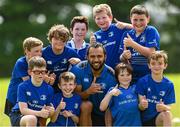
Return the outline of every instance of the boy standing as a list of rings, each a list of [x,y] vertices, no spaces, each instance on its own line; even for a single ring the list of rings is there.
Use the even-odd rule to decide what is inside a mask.
[[[123,61],[123,59],[129,60],[129,61],[133,68],[133,82],[135,82],[140,78],[145,75],[150,73],[150,71],[147,64],[147,59],[151,54],[153,52],[160,49],[160,37],[158,32],[156,28],[152,26],[148,26],[148,25],[150,18],[149,14],[146,8],[142,5],[137,5],[133,7],[130,12],[130,16],[131,22],[133,26],[133,29],[124,34],[123,40],[124,46],[123,48],[125,49],[123,53],[121,57]],[[128,50],[126,50],[127,47]]]
[[[56,109],[56,110],[52,117],[51,118],[51,122],[47,125],[50,126],[76,126],[79,121],[80,109],[81,101],[81,97],[77,94],[73,93],[75,88],[76,88],[75,80],[75,76],[73,73],[69,72],[64,72],[60,75],[59,79],[59,83],[58,85],[62,92],[63,93],[59,93],[55,94],[53,101],[53,104]]]
[[[47,70],[51,72],[49,73],[55,73],[56,77],[55,84],[54,82],[53,88],[55,89],[55,93],[57,92],[59,88],[58,87],[58,78],[61,73],[67,71],[71,63],[72,64],[76,64],[79,62],[80,62],[79,56],[74,50],[69,47],[65,46],[67,41],[68,41],[69,37],[69,30],[63,25],[55,25],[51,27],[48,33],[48,40],[50,41],[51,45],[48,46],[43,49],[42,57],[46,60],[47,64]]]
[[[70,30],[72,34],[73,38],[69,41],[68,40],[67,45],[73,48],[79,55],[81,60],[86,60],[86,56],[87,48],[89,47],[89,43],[86,43],[85,40],[86,35],[88,31],[88,19],[84,16],[75,16],[72,20],[70,26]]]
[[[148,65],[152,73],[145,76],[140,79],[139,80],[137,84],[137,93],[139,94],[139,98],[140,104],[139,102],[139,107],[142,111],[142,118],[143,126],[172,126],[171,119],[172,116],[170,111],[171,109],[171,104],[175,103],[175,93],[173,84],[170,80],[163,76],[163,72],[167,67],[167,54],[163,51],[154,51],[148,59]]]
[[[93,17],[95,21],[95,22],[100,29],[100,30],[94,33],[95,37],[93,36],[90,37],[90,41],[91,43],[98,42],[102,43],[106,50],[107,54],[106,64],[111,67],[114,68],[119,62],[119,56],[121,55],[122,51],[119,52],[119,49],[123,33],[129,29],[127,28],[131,28],[133,27],[129,24],[124,23],[120,22],[119,22],[116,24],[112,24],[113,17],[111,9],[109,5],[105,4],[101,4],[93,7]],[[120,28],[116,25],[119,24],[121,23],[123,27],[121,28]]]
[[[135,84],[131,85],[132,75],[132,67],[128,64],[121,63],[117,65],[115,69],[115,76],[118,82],[118,84],[114,87],[110,88],[108,92],[102,101],[101,100],[100,109],[102,111],[104,111],[109,107],[113,117],[113,126],[141,126],[140,112],[138,106],[138,96],[136,92],[135,91],[136,86]]]
[[[28,70],[28,64],[27,62],[31,57],[36,56],[41,56],[42,54],[42,52],[43,42],[37,38],[33,37],[29,37],[25,39],[23,43],[23,47],[25,55],[26,56],[21,57],[17,60],[13,70],[11,80],[8,89],[6,101],[5,110],[5,114],[9,115],[10,112],[12,108],[16,103],[17,97],[17,89],[20,83],[28,79],[29,79]]]
[[[18,88],[17,98],[17,102],[15,106],[13,108],[11,113],[10,114],[10,118],[12,126],[33,126],[40,125],[39,117],[40,118],[47,118],[51,116],[54,112],[54,107],[50,105],[53,95],[53,91],[52,87],[45,82],[42,80],[44,80],[44,76],[46,73],[46,62],[42,57],[36,56],[34,57],[32,57],[28,62],[28,72],[31,77],[30,79],[21,83]]]

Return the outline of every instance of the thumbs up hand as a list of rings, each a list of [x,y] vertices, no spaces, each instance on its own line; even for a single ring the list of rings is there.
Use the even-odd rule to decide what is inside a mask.
[[[91,45],[95,43],[96,43],[96,38],[93,32],[91,32],[90,35],[90,43]]]
[[[161,112],[164,111],[166,106],[165,106],[163,101],[162,100],[161,98],[158,104],[156,104],[156,108],[157,112]]]
[[[66,105],[66,102],[63,101],[63,96],[56,110],[58,110],[60,113],[60,110],[65,109]]]
[[[49,112],[46,108],[46,105],[44,105],[40,111],[39,114],[40,117],[44,118],[48,118],[49,114]]]
[[[50,103],[50,106],[46,106],[46,108],[49,112],[50,117],[54,114],[55,110],[55,109],[52,103]]]
[[[147,107],[148,109],[148,102],[145,95],[143,96],[141,96],[140,99],[140,105],[143,109],[144,111]]]
[[[128,51],[126,47],[124,44],[124,49],[122,54],[124,58],[128,60],[129,59],[133,56],[132,55],[129,49]]]
[[[90,94],[103,93],[102,88],[101,90],[101,85],[97,83],[96,82],[96,77],[94,77],[91,85],[87,90],[87,93]]]
[[[116,26],[120,29],[124,29],[126,26],[124,23],[119,21],[115,18],[114,19],[114,20],[116,24]]]
[[[128,36],[124,38],[123,42],[126,48],[127,47],[133,47],[134,42],[135,43],[129,34],[126,35]]]
[[[112,96],[119,96],[117,95],[121,94],[121,92],[118,88],[118,84],[108,93]]]

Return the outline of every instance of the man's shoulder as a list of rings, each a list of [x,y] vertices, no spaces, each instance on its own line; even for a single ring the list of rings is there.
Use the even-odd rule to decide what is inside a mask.
[[[88,61],[86,60],[84,61],[82,61],[76,65],[79,69],[85,69],[88,65]]]
[[[107,72],[113,75],[115,74],[115,72],[113,68],[105,64],[106,69],[107,67]]]

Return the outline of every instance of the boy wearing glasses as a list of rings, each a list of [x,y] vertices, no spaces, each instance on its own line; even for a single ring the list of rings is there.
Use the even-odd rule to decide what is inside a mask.
[[[51,102],[53,95],[53,88],[44,81],[44,76],[46,73],[46,62],[42,57],[36,56],[31,58],[28,62],[28,72],[31,77],[31,78],[26,81],[23,82],[19,85],[17,95],[17,102],[15,106],[13,108],[11,113],[10,114],[11,125],[14,126],[34,126],[41,125],[40,120],[42,118],[49,118],[54,112],[54,108],[51,103]]]

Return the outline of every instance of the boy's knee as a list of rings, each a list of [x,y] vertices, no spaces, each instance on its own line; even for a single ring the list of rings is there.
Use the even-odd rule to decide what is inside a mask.
[[[30,115],[28,120],[30,123],[34,123],[37,124],[37,117],[33,115]]]
[[[170,115],[172,115],[170,111],[163,111],[165,112],[161,112],[160,114],[162,118],[167,118],[168,116],[168,118],[172,116]]]
[[[93,104],[89,101],[85,101],[87,102],[82,102],[81,107],[81,111],[86,112],[92,112]]]

